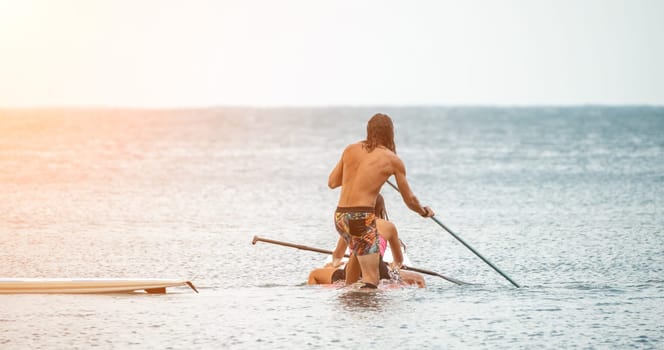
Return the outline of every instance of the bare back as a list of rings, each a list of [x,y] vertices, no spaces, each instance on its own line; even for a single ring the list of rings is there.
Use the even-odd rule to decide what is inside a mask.
[[[395,173],[395,163],[400,162],[397,156],[391,151],[383,147],[377,147],[373,151],[369,152],[363,147],[362,143],[356,143],[348,146],[345,150],[342,156],[342,171],[341,192],[339,202],[339,207],[355,207],[359,206],[374,207],[376,198],[382,186],[390,176]]]
[[[401,160],[395,153],[383,146],[379,146],[370,152],[365,149],[361,141],[347,146],[343,153],[341,158],[331,173],[328,180],[328,187],[333,188],[341,187],[341,192],[338,204],[339,207],[374,207],[376,198],[382,186],[390,176],[394,175],[400,192],[405,203],[412,210],[422,215],[433,216],[433,211],[422,207],[410,188],[406,178],[405,166]]]

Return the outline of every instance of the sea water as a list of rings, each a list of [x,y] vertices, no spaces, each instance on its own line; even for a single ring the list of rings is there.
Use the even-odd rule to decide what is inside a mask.
[[[178,287],[163,295],[0,295],[0,349],[104,348],[239,349],[343,348],[402,349],[664,348],[664,107],[523,107],[519,108],[467,107],[307,108],[215,108],[191,110],[111,110],[73,109],[0,111],[0,277],[125,278],[190,278],[201,293]],[[396,192],[386,185],[382,190],[391,220],[396,224],[414,266],[475,284],[459,287],[439,277],[426,276],[427,287],[354,294],[344,289],[305,286],[309,271],[324,264],[325,255],[264,243],[251,244],[253,235],[330,250],[338,239],[331,219],[340,191],[327,189],[327,177],[347,144],[364,139],[367,120],[376,112],[388,113],[394,120],[397,151],[406,166],[410,185],[422,203],[434,209],[437,218],[517,283],[517,289],[434,222],[409,211]]]

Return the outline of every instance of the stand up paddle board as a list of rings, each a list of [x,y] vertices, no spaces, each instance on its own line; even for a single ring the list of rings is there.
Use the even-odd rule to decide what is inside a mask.
[[[80,294],[103,293],[129,293],[139,291],[144,291],[151,294],[161,294],[166,293],[166,288],[186,285],[198,293],[195,287],[191,282],[186,280],[166,279],[121,279],[105,278],[83,279],[45,278],[0,278],[0,294]]]

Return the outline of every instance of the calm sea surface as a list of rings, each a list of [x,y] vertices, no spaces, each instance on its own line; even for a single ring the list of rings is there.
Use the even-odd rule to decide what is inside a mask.
[[[0,111],[0,277],[40,277],[191,278],[201,294],[179,287],[164,295],[0,295],[0,349],[108,348],[243,349],[340,348],[403,349],[664,348],[664,108],[613,107],[553,108],[375,108],[267,109],[232,108],[171,111],[84,110]],[[397,150],[407,166],[408,178],[417,196],[436,211],[437,217],[520,285],[518,290],[433,222],[408,210],[397,193],[386,185],[383,190],[390,216],[408,247],[413,266],[435,271],[477,285],[460,287],[437,277],[426,276],[427,289],[406,289],[359,295],[346,290],[304,286],[309,271],[323,264],[324,255],[263,243],[251,245],[253,235],[327,249],[333,248],[337,238],[331,219],[339,193],[327,188],[327,177],[346,144],[364,139],[367,119],[377,111],[389,113],[395,122]]]

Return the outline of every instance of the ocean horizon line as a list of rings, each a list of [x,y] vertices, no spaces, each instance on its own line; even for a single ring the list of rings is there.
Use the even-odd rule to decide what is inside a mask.
[[[142,106],[120,105],[83,105],[45,105],[23,106],[0,106],[0,111],[39,111],[78,110],[82,111],[95,110],[138,111],[181,111],[227,109],[255,109],[259,110],[282,109],[348,109],[370,109],[393,108],[399,109],[422,108],[432,108],[453,109],[457,108],[472,109],[527,109],[550,108],[566,109],[585,108],[644,108],[655,109],[664,108],[664,104],[634,104],[580,103],[578,104],[328,104],[307,104],[293,105],[289,104],[277,105],[221,104],[193,106]]]

